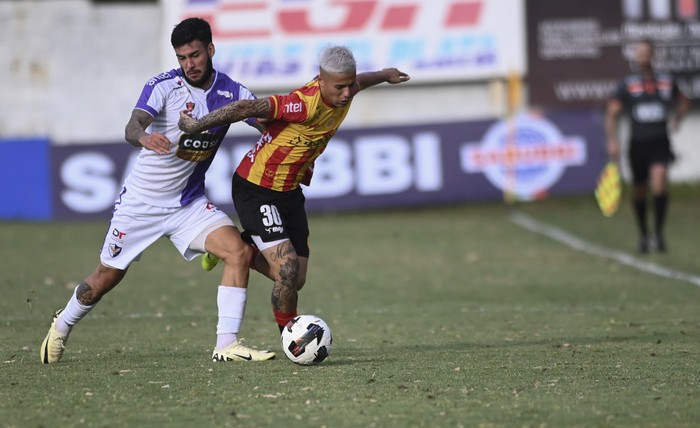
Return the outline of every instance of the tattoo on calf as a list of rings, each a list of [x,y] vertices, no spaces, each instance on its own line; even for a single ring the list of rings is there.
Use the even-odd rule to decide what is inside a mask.
[[[298,298],[296,285],[299,273],[299,260],[295,257],[287,257],[287,261],[280,267],[279,277],[275,282],[272,293],[271,302],[274,310],[281,312],[292,312],[296,307]]]
[[[94,300],[93,291],[89,284],[85,283],[86,282],[81,282],[78,286],[76,292],[76,297],[79,302],[84,305],[89,306],[95,303]]]

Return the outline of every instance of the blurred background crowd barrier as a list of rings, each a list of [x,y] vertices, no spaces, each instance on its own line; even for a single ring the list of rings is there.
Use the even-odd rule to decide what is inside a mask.
[[[318,162],[313,184],[306,192],[310,212],[323,212],[495,200],[515,201],[592,192],[597,175],[607,160],[602,121],[605,102],[623,76],[629,73],[628,49],[638,40],[652,40],[657,49],[656,68],[675,73],[684,92],[692,99],[700,98],[700,29],[697,0],[592,0],[579,4],[550,0],[306,0],[284,1],[189,0],[155,1],[40,0],[28,2],[0,1],[0,35],[6,42],[5,54],[0,57],[0,90],[7,106],[0,118],[0,177],[5,185],[0,192],[0,219],[40,220],[106,218],[137,150],[123,141],[124,127],[143,85],[153,76],[178,66],[169,39],[173,26],[188,16],[200,16],[211,22],[216,50],[213,65],[261,96],[288,92],[315,77],[317,52],[328,43],[347,44],[356,54],[360,71],[396,66],[413,76],[409,85],[376,87],[358,96],[343,126]],[[255,131],[239,124],[232,128],[206,179],[211,200],[232,214],[229,178],[244,152],[256,142]],[[695,108],[672,139],[678,160],[671,170],[672,182],[700,181],[700,146],[695,142],[700,126]],[[624,120],[619,128],[625,141]],[[623,162],[623,176],[630,176]]]

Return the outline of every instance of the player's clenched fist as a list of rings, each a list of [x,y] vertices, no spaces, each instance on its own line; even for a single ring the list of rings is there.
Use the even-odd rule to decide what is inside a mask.
[[[180,111],[180,118],[178,123],[178,127],[185,133],[193,133],[198,131],[198,124],[197,120],[190,115],[188,111]]]
[[[395,68],[386,68],[381,71],[387,74],[386,82],[392,84],[402,83],[410,80],[410,76],[408,74],[401,71]]]

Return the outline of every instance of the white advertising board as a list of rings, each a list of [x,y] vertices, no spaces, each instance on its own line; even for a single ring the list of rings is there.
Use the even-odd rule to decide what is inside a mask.
[[[359,71],[373,70],[391,66],[407,71],[415,82],[433,82],[488,79],[514,73],[522,74],[525,66],[523,2],[518,0],[226,0],[173,0],[164,3],[164,41],[169,41],[172,28],[184,18],[195,16],[204,18],[211,24],[216,52],[214,59],[215,67],[256,90],[294,89],[317,75],[317,56],[321,49],[329,44],[341,44],[350,47],[356,55]],[[165,43],[162,50],[163,70],[177,66],[171,45]]]

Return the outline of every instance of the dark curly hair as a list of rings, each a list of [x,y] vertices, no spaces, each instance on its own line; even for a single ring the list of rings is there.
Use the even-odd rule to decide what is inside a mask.
[[[212,35],[211,28],[208,22],[202,18],[192,17],[184,20],[174,27],[171,36],[171,43],[174,49],[187,44],[197,40],[201,41],[204,46],[208,46],[212,41]]]

